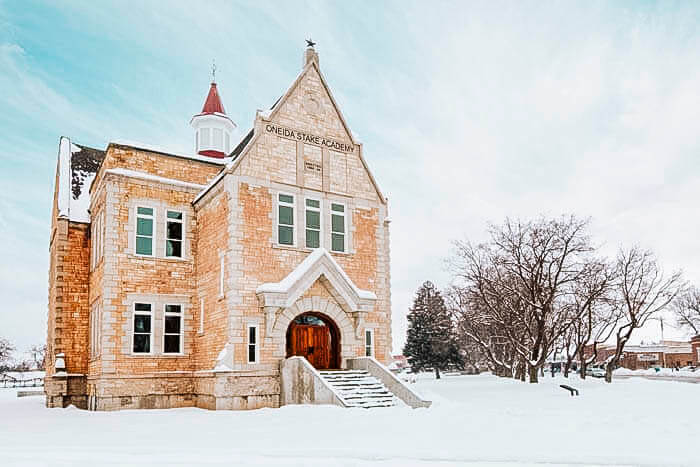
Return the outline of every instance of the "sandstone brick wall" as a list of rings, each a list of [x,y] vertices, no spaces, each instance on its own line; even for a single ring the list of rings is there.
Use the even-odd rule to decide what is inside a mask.
[[[107,200],[108,230],[105,241],[104,301],[103,319],[108,328],[103,339],[103,372],[129,375],[163,371],[176,371],[191,370],[193,346],[197,325],[194,317],[196,292],[195,260],[196,254],[196,219],[190,202],[199,190],[110,175],[105,180],[108,196]],[[162,308],[166,302],[184,305],[184,356],[162,355]],[[152,346],[153,355],[132,355],[131,348],[133,309],[133,302],[153,302],[152,331],[154,335]],[[155,208],[155,230],[154,249],[156,257],[142,257],[134,255],[135,210],[140,205]],[[184,212],[184,246],[182,259],[164,259],[165,212],[168,208]]]
[[[104,175],[104,170],[115,168],[123,168],[147,173],[153,175],[193,183],[205,185],[215,177],[221,170],[221,165],[147,151],[125,146],[111,144],[108,148],[106,155],[93,185],[93,189],[98,186],[100,180]]]
[[[197,212],[197,255],[196,259],[197,287],[196,326],[199,327],[202,304],[204,308],[204,321],[203,331],[200,335],[198,328],[195,343],[194,367],[198,370],[213,369],[217,356],[227,342],[229,322],[225,298],[220,292],[221,256],[225,254],[228,243],[228,194],[219,186],[213,192],[208,194],[212,199],[207,201]],[[228,278],[226,268],[224,266],[224,284]]]
[[[88,269],[89,249],[88,226],[84,224],[74,223],[64,219],[55,219],[50,249],[50,276],[47,345],[48,360],[47,375],[53,375],[55,353],[65,353],[66,372],[87,374],[87,350],[86,346],[88,335],[87,323],[88,313]]]

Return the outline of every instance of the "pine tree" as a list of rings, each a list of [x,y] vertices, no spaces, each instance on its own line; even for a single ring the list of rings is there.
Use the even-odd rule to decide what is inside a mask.
[[[440,371],[444,371],[451,365],[461,366],[462,360],[455,337],[453,322],[441,294],[430,281],[426,281],[418,290],[408,316],[409,323],[406,343],[403,351],[413,372],[417,372],[426,369],[433,369],[438,380],[440,377]]]

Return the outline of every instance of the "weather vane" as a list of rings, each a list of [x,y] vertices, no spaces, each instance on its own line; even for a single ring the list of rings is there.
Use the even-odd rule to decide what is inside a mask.
[[[306,39],[307,46],[310,47],[312,47],[317,44],[311,40],[313,39]]]
[[[214,83],[216,82],[215,77],[216,70],[215,59],[213,59],[212,62],[212,82]]]

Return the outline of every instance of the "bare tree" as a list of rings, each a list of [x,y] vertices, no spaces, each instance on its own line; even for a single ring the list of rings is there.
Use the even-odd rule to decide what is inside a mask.
[[[16,350],[9,340],[4,338],[0,338],[0,372],[7,371],[10,367],[12,359],[13,352]]]
[[[691,287],[679,294],[672,304],[672,310],[676,319],[677,326],[690,331],[695,335],[700,334],[700,290],[695,287]]]
[[[633,248],[619,251],[616,261],[615,305],[620,315],[615,335],[616,339],[616,347],[615,352],[606,363],[606,382],[612,382],[612,372],[619,364],[625,346],[635,330],[642,327],[648,320],[670,304],[684,290],[684,283],[680,272],[675,272],[670,277],[665,277],[654,255],[649,251]]]
[[[482,312],[477,325],[493,333],[487,342],[485,334],[476,332],[469,334],[485,349],[493,349],[493,339],[513,353],[508,360],[514,373],[518,365],[526,369],[530,382],[538,382],[538,374],[553,349],[574,321],[571,315],[571,297],[576,285],[587,272],[586,264],[594,250],[586,233],[587,221],[569,215],[556,219],[539,219],[535,221],[512,221],[508,219],[500,226],[489,226],[489,242],[475,246],[468,242],[454,242],[455,250],[448,263],[454,274],[456,287],[465,298],[463,302]]]
[[[45,361],[46,345],[32,345],[29,351],[33,364],[34,368],[41,370],[45,370]]]

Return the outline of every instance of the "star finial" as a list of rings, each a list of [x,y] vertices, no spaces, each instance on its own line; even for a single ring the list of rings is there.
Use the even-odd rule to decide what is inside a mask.
[[[215,76],[216,70],[215,59],[213,59],[212,62],[212,83],[215,83],[216,81]]]
[[[313,39],[306,39],[307,46],[311,48],[313,48],[316,43],[311,40]]]

